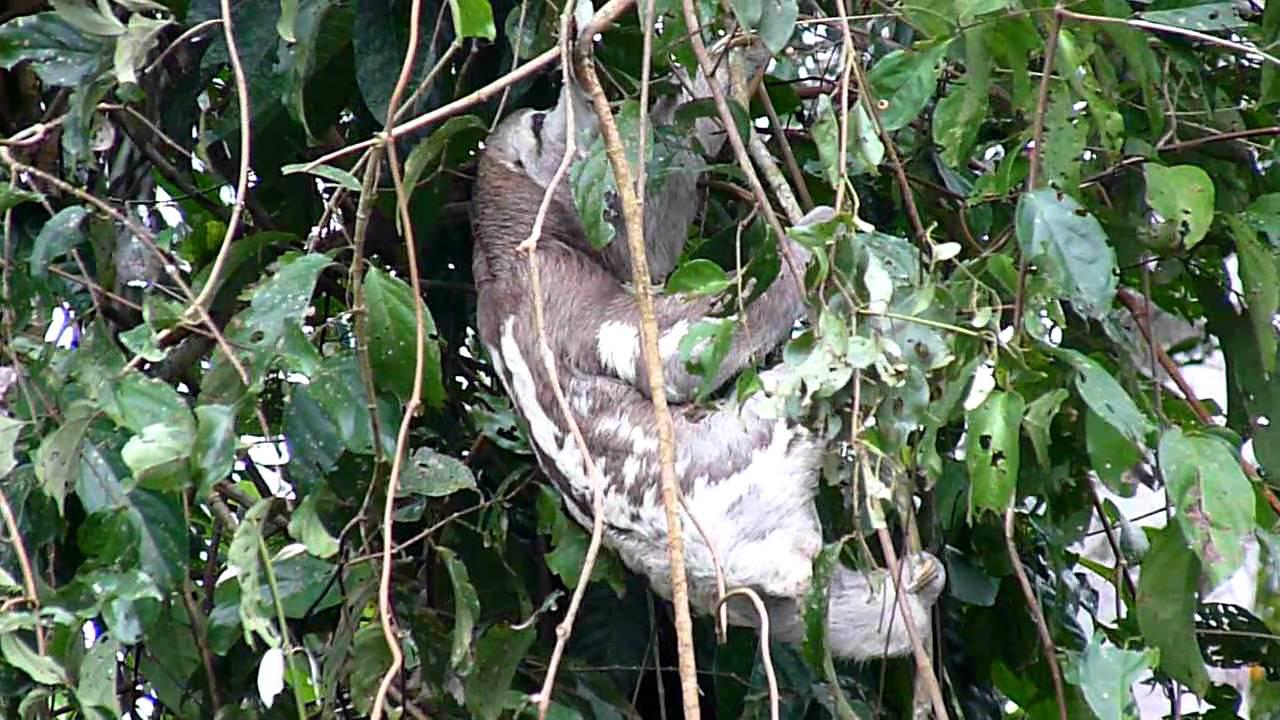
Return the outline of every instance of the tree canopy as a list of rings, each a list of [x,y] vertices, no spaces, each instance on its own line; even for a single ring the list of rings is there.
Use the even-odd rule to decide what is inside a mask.
[[[583,579],[590,530],[573,523],[538,469],[523,428],[476,338],[468,207],[476,160],[494,123],[517,107],[549,108],[559,94],[560,4],[491,0],[13,0],[0,13],[0,707],[7,718],[534,717],[547,670],[558,660],[549,718],[628,718],[680,713],[671,608],[606,550]],[[1132,685],[1143,677],[1204,717],[1234,717],[1242,695],[1206,668],[1250,668],[1253,715],[1279,712],[1276,578],[1280,578],[1280,320],[1280,2],[940,0],[902,2],[614,0],[593,54],[631,155],[659,185],[674,159],[685,163],[695,122],[722,118],[710,99],[684,106],[669,127],[640,132],[639,98],[670,96],[699,68],[691,33],[721,46],[759,43],[774,57],[755,77],[737,67],[723,131],[741,138],[749,156],[706,156],[697,222],[667,291],[726,295],[737,308],[773,282],[794,282],[777,250],[777,228],[817,204],[837,207],[839,217],[798,236],[815,254],[807,275],[810,318],[778,355],[798,380],[775,392],[779,407],[829,441],[818,503],[828,543],[816,560],[802,645],[774,645],[766,663],[757,633],[698,621],[693,638],[704,715],[768,718],[775,675],[780,717],[905,717],[928,708],[931,682],[951,718],[1137,718]],[[822,593],[833,564],[884,565],[885,536],[943,558],[950,581],[923,646],[935,673],[924,683],[911,660],[834,663],[823,644]],[[569,179],[591,242],[613,243],[614,177],[600,141]],[[710,378],[740,326],[729,313],[692,329],[681,352]],[[1256,608],[1206,602],[1207,592],[1240,571],[1253,544],[1261,555]],[[1143,529],[1110,500],[1143,488],[1163,493],[1165,524]],[[1225,365],[1226,405],[1198,396],[1183,369],[1218,357]],[[563,659],[552,657],[570,594],[588,582]],[[714,398],[738,401],[764,389],[750,370]],[[1112,552],[1104,561],[1082,555],[1082,542],[1102,533]],[[1100,607],[1098,583],[1114,588],[1116,608]]]

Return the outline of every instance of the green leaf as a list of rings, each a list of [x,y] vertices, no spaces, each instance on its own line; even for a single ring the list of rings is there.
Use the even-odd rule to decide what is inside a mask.
[[[1125,482],[1126,473],[1142,460],[1142,453],[1138,446],[1091,408],[1086,415],[1086,445],[1092,469],[1109,489],[1123,496],[1130,496],[1134,489]]]
[[[227,552],[227,568],[235,571],[240,590],[238,611],[245,642],[253,648],[255,635],[262,637],[269,647],[278,647],[280,639],[274,624],[275,610],[268,595],[262,591],[267,585],[266,571],[262,557],[263,525],[272,505],[272,498],[265,498],[254,504],[245,514],[233,537]]]
[[[295,32],[295,27],[297,20],[299,0],[280,0],[280,14],[277,20],[276,26],[276,30],[281,39],[289,43],[295,43],[298,39]]]
[[[80,226],[89,213],[86,207],[77,205],[68,207],[61,210],[44,224],[36,239],[30,255],[30,271],[33,276],[41,278],[48,276],[48,268],[52,261],[66,254],[73,248],[85,241],[87,237]]]
[[[1020,459],[1019,430],[1025,405],[1021,396],[1013,392],[994,391],[980,406],[967,414],[965,458],[972,484],[970,495],[971,508],[988,509],[1001,512],[1010,507],[1015,498]]]
[[[79,681],[76,691],[76,697],[81,705],[107,711],[109,717],[120,717],[121,713],[117,690],[118,668],[117,654],[121,648],[120,642],[116,638],[109,636],[99,636],[91,648],[87,650],[79,668]]]
[[[14,633],[0,634],[0,653],[9,664],[27,674],[35,682],[47,685],[68,685],[68,677],[63,667],[52,657],[39,655],[23,640]]]
[[[450,118],[440,126],[432,130],[429,136],[414,146],[404,163],[403,182],[407,191],[411,192],[416,186],[426,168],[443,153],[450,140],[460,133],[467,132],[483,137],[487,130],[487,126],[476,114]]]
[[[605,247],[614,240],[619,231],[611,220],[617,213],[617,185],[601,139],[597,138],[588,150],[585,157],[575,162],[570,172],[574,200],[588,240],[592,247],[598,250]]]
[[[763,0],[763,13],[759,23],[756,28],[762,40],[767,48],[776,55],[782,52],[786,47],[790,40],[795,28],[798,15],[798,0]]]
[[[298,173],[305,173],[314,175],[334,183],[338,186],[359,194],[362,189],[361,181],[347,170],[323,164],[313,166],[309,163],[294,163],[285,165],[280,168],[281,175],[288,175]]]
[[[114,37],[125,33],[125,27],[114,15],[111,9],[104,0],[99,0],[97,9],[90,7],[79,0],[50,0],[50,4],[58,15],[71,26],[85,34],[107,37]]]
[[[1210,32],[1247,27],[1248,23],[1235,12],[1234,2],[1209,2],[1182,8],[1137,13],[1137,17],[1148,22],[1202,32]]]
[[[311,298],[319,273],[332,262],[328,257],[318,254],[308,254],[281,261],[279,269],[255,288],[252,292],[249,307],[238,314],[228,326],[227,337],[238,344],[262,351],[277,351],[288,327],[299,327],[311,303]]]
[[[496,36],[496,29],[492,9],[488,0],[448,0],[454,25],[455,36],[460,39],[473,37],[493,41]]]
[[[840,542],[825,544],[813,560],[813,574],[809,589],[804,596],[802,617],[805,629],[802,650],[806,662],[814,672],[821,672],[827,658],[827,623],[829,599],[829,587],[833,576],[839,566],[839,555],[844,544]]]
[[[35,471],[44,492],[54,500],[61,514],[68,490],[77,480],[80,468],[82,444],[89,424],[92,419],[91,409],[84,403],[76,403],[65,411],[62,425],[43,438],[36,456]]]
[[[1152,668],[1159,654],[1149,649],[1141,652],[1123,649],[1105,642],[1102,633],[1095,633],[1084,652],[1077,655],[1067,674],[1069,682],[1080,687],[1085,699],[1099,720],[1136,720],[1138,716],[1136,703],[1132,690],[1133,684],[1138,681],[1144,672]]]
[[[572,589],[577,586],[589,541],[588,533],[567,517],[560,509],[561,501],[550,487],[542,486],[537,500],[538,532],[551,535],[552,551],[545,556],[547,568],[561,578],[567,588]],[[617,594],[621,595],[624,589],[621,568],[615,555],[602,548],[598,555],[591,577],[592,581],[607,581]]]
[[[1070,196],[1051,189],[1041,189],[1021,195],[1017,209],[1016,233],[1022,252],[1046,273],[1051,282],[1085,315],[1100,319],[1109,312],[1117,288],[1116,256],[1100,223]]]
[[[480,720],[497,720],[503,714],[505,697],[510,689],[519,665],[536,637],[536,625],[529,624],[518,630],[505,625],[495,625],[487,628],[477,642],[475,649],[475,669],[465,680],[465,704],[471,716]]]
[[[229,477],[233,468],[238,442],[235,431],[235,415],[228,405],[202,405],[195,408],[196,429],[191,456],[193,474],[200,497],[207,497],[215,483]]]
[[[764,4],[763,0],[732,0],[731,4],[735,15],[739,23],[748,29],[754,30],[759,23],[764,11]]]
[[[476,490],[476,480],[470,468],[456,458],[444,454],[427,447],[422,447],[414,450],[411,464],[407,466],[400,482],[398,496],[419,495],[425,497],[444,497],[461,490]]]
[[[417,359],[415,353],[417,342],[414,296],[409,284],[375,267],[371,267],[365,277],[366,304],[368,308],[369,360],[378,386],[389,390],[403,401],[412,393]],[[423,360],[421,395],[424,404],[433,408],[441,407],[444,401],[444,391],[441,378],[439,342],[435,339],[436,328],[429,309],[419,300],[423,312],[424,340],[421,349]]]
[[[1244,562],[1243,548],[1255,527],[1255,505],[1252,485],[1245,476],[1234,452],[1223,440],[1211,435],[1186,436],[1175,426],[1161,436],[1158,452],[1170,498],[1176,510],[1175,516],[1184,534],[1190,541],[1215,587],[1228,579]]]
[[[45,198],[39,193],[22,189],[10,184],[0,184],[0,214],[25,203],[38,202]],[[2,37],[4,26],[0,26],[0,37]],[[0,45],[0,50],[4,46]]]
[[[704,259],[693,259],[683,264],[672,273],[666,284],[666,293],[689,293],[697,295],[712,295],[720,293],[729,287],[730,282],[724,270],[713,261]]]
[[[1052,352],[1068,361],[1076,371],[1075,384],[1076,390],[1091,410],[1121,433],[1135,445],[1143,446],[1154,427],[1121,386],[1107,370],[1087,356],[1070,349],[1058,348]]]
[[[918,49],[914,48],[895,50],[878,61],[871,69],[868,79],[872,86],[879,109],[882,124],[886,132],[892,132],[906,126],[919,115],[935,92],[937,79],[941,71],[944,58],[950,44],[949,40]]]
[[[333,537],[323,523],[318,513],[318,493],[310,493],[296,507],[289,520],[288,530],[291,536],[305,545],[311,554],[321,558],[329,558],[336,554],[340,548],[337,538]]]
[[[1057,415],[1062,403],[1069,395],[1068,390],[1058,388],[1045,393],[1027,406],[1023,427],[1032,443],[1039,465],[1047,469],[1050,465],[1048,450],[1051,443],[1050,430],[1053,419]]]
[[[1209,680],[1196,635],[1195,616],[1201,569],[1200,563],[1176,523],[1154,532],[1152,544],[1144,559],[1138,585],[1136,612],[1139,627],[1146,642],[1160,650],[1160,669],[1201,696],[1208,689]]]
[[[942,160],[949,167],[957,168],[965,165],[989,111],[988,99],[992,64],[989,27],[984,24],[968,29],[964,34],[965,59],[966,71],[962,81],[952,85],[948,94],[939,100],[934,110],[932,121],[932,135],[934,143],[942,147]],[[986,12],[981,6],[981,0],[968,3],[973,11]],[[993,0],[992,4],[1003,5],[1006,0]]]
[[[0,415],[0,480],[4,479],[17,464],[14,449],[22,428],[27,423]]]
[[[135,14],[130,17],[125,33],[116,39],[113,61],[115,77],[118,83],[138,83],[138,71],[143,67],[150,51],[157,45],[160,33],[173,22],[167,19],[155,19],[139,14]]]
[[[1057,84],[1045,118],[1044,144],[1041,154],[1042,175],[1046,184],[1056,189],[1071,191],[1078,187],[1083,155],[1089,135],[1089,126],[1085,118],[1077,115],[1073,107],[1074,97],[1065,85]]]
[[[44,84],[59,87],[74,87],[83,83],[98,72],[107,60],[109,45],[98,38],[82,34],[52,11],[13,19],[0,27],[0,66],[9,71],[19,62],[30,61],[32,69]]]
[[[480,612],[480,602],[472,585],[465,565],[452,550],[440,546],[437,550],[444,561],[452,583],[454,598],[454,617],[453,642],[450,658],[450,666],[464,676],[470,672],[473,660],[471,652],[475,622]]]
[[[956,13],[958,24],[962,26],[967,26],[977,17],[1004,9],[1008,6],[1009,0],[956,0]]]
[[[1252,228],[1237,216],[1230,216],[1227,221],[1235,240],[1239,263],[1239,272],[1244,292],[1244,297],[1257,346],[1260,365],[1267,374],[1275,373],[1277,354],[1277,332],[1273,324],[1280,309],[1280,271],[1277,254],[1261,244]]]
[[[1147,163],[1145,167],[1147,204],[1161,217],[1164,224],[1171,224],[1184,247],[1190,249],[1200,242],[1208,232],[1213,220],[1215,197],[1214,185],[1208,174],[1199,167],[1191,165],[1165,167],[1155,163]]]
[[[191,481],[191,453],[195,439],[193,423],[189,421],[185,423],[167,424],[159,423],[148,426],[139,434],[129,439],[121,451],[121,458],[129,468],[139,486],[149,489],[165,491],[185,490]]]

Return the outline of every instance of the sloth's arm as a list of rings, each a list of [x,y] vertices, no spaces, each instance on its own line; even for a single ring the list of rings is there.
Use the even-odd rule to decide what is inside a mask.
[[[716,389],[786,338],[795,324],[804,314],[804,297],[799,284],[785,271],[746,309],[745,318],[737,318],[730,346],[710,382],[710,388]],[[651,394],[639,341],[639,313],[632,292],[620,286],[613,286],[603,305],[590,315],[601,319],[578,326],[588,331],[582,339],[591,344],[587,350],[605,372],[632,385],[647,397]],[[680,355],[680,343],[700,321],[713,319],[716,300],[708,297],[675,294],[654,296],[654,302],[667,399],[672,402],[684,402],[693,398],[704,382],[703,377],[688,370]],[[818,208],[805,218],[808,223],[820,222],[832,216],[830,208]],[[801,246],[788,239],[792,252],[801,263],[800,271],[810,254]]]

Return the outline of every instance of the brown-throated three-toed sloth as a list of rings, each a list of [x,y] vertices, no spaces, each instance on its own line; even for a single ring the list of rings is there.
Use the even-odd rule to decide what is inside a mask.
[[[822,447],[802,426],[770,416],[759,392],[740,406],[730,398],[708,408],[691,403],[702,381],[680,359],[678,345],[690,328],[715,310],[715,299],[676,295],[655,296],[660,351],[677,444],[676,472],[687,506],[716,549],[728,587],[751,587],[766,600],[774,637],[794,643],[803,637],[799,598],[810,588],[812,559],[822,546],[821,531],[814,501]],[[671,596],[665,518],[659,497],[659,463],[654,414],[640,350],[637,305],[621,279],[631,277],[624,233],[602,250],[591,248],[565,181],[555,189],[537,249],[548,342],[570,407],[604,479],[604,539],[630,568],[647,576],[660,595]],[[506,119],[487,140],[474,190],[474,275],[478,288],[478,330],[499,377],[528,425],[535,454],[578,523],[591,527],[593,492],[581,454],[560,411],[538,350],[527,258],[516,247],[528,237],[539,206],[566,148],[565,103],[574,102],[579,148],[588,148],[598,128],[579,89],[567,87],[551,111],[520,110]],[[870,574],[839,567],[829,585],[828,644],[836,656],[865,658],[909,652],[909,636],[883,572]],[[804,311],[802,291],[786,272],[745,310],[749,332],[737,332],[714,380],[717,387],[785,338]],[[660,280],[675,266],[696,209],[696,172],[668,173],[646,206],[646,235],[651,274]],[[929,611],[945,580],[939,563],[930,555],[911,557],[903,576],[914,627],[927,628]],[[686,561],[691,601],[702,613],[712,611],[717,597],[714,563],[705,538],[686,521]],[[737,624],[758,625],[753,610],[730,603],[730,619]],[[793,255],[807,262],[809,252],[788,238]],[[761,373],[767,388],[785,369]],[[655,108],[654,118],[670,117],[670,104]],[[822,208],[806,218],[809,223],[832,215]],[[700,127],[703,146],[714,144]]]

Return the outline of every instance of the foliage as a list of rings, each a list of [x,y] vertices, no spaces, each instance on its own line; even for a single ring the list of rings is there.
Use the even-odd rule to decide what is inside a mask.
[[[0,205],[3,218],[0,386],[0,474],[5,530],[0,548],[0,707],[6,717],[325,717],[366,716],[391,659],[376,606],[384,498],[406,403],[422,385],[394,503],[392,596],[404,663],[390,694],[391,706],[436,717],[525,717],[545,672],[566,594],[580,579],[587,538],[541,480],[519,422],[474,338],[467,203],[478,145],[498,114],[555,101],[551,72],[398,138],[425,301],[425,343],[417,344],[416,303],[390,172],[372,173],[355,152],[313,161],[382,132],[409,38],[409,0],[238,0],[231,15],[248,104],[247,128],[217,0],[55,0],[16,3],[0,14]],[[740,131],[787,139],[809,196],[832,205],[844,184],[842,215],[798,237],[817,253],[808,275],[812,319],[780,355],[799,372],[772,398],[831,442],[819,502],[830,543],[816,561],[820,582],[838,561],[872,563],[862,539],[879,526],[906,531],[946,560],[950,583],[938,616],[941,680],[955,717],[1058,717],[1058,699],[1002,534],[1005,511],[1015,513],[1014,542],[1062,664],[1069,717],[1135,718],[1131,684],[1150,673],[1230,715],[1240,697],[1212,680],[1204,667],[1257,667],[1256,708],[1278,708],[1275,596],[1262,593],[1259,614],[1204,601],[1208,589],[1243,567],[1245,544],[1260,544],[1264,591],[1277,579],[1280,444],[1277,313],[1280,308],[1280,60],[1280,3],[1085,0],[1060,10],[1041,0],[922,0],[899,4],[735,0],[698,5],[706,26],[757,33],[775,56],[763,84],[784,127],[768,127],[763,102],[736,103]],[[554,718],[651,716],[676,693],[673,641],[667,607],[607,552],[596,569],[554,692]],[[556,7],[508,0],[424,0],[402,121],[466,96],[555,45]],[[791,281],[733,165],[710,157],[698,229],[667,289],[715,294]],[[910,662],[830,666],[819,632],[799,647],[773,646],[785,718],[847,710],[892,718],[911,711]],[[720,717],[763,717],[769,704],[755,633],[734,629],[721,645],[708,622],[697,627],[704,702]],[[1101,515],[1125,562],[1114,567],[1079,556],[1102,486],[1124,496],[1138,481],[1167,492],[1174,522],[1145,538],[1107,502]],[[597,45],[615,99],[638,99],[642,33],[632,12]],[[654,79],[695,70],[680,3],[659,0]],[[1218,351],[1226,363],[1226,404],[1199,401],[1163,378]],[[675,128],[653,134],[650,182],[683,150],[706,106],[677,113]],[[727,319],[693,329],[685,355],[710,374],[737,328]],[[575,176],[575,193],[598,217],[611,179],[598,144]],[[1083,574],[1116,587],[1125,619],[1103,622]],[[246,131],[253,170],[243,216],[230,213]],[[841,90],[845,10],[860,67]],[[807,600],[809,630],[822,627],[821,581]],[[744,374],[729,401],[763,390],[755,373]]]

